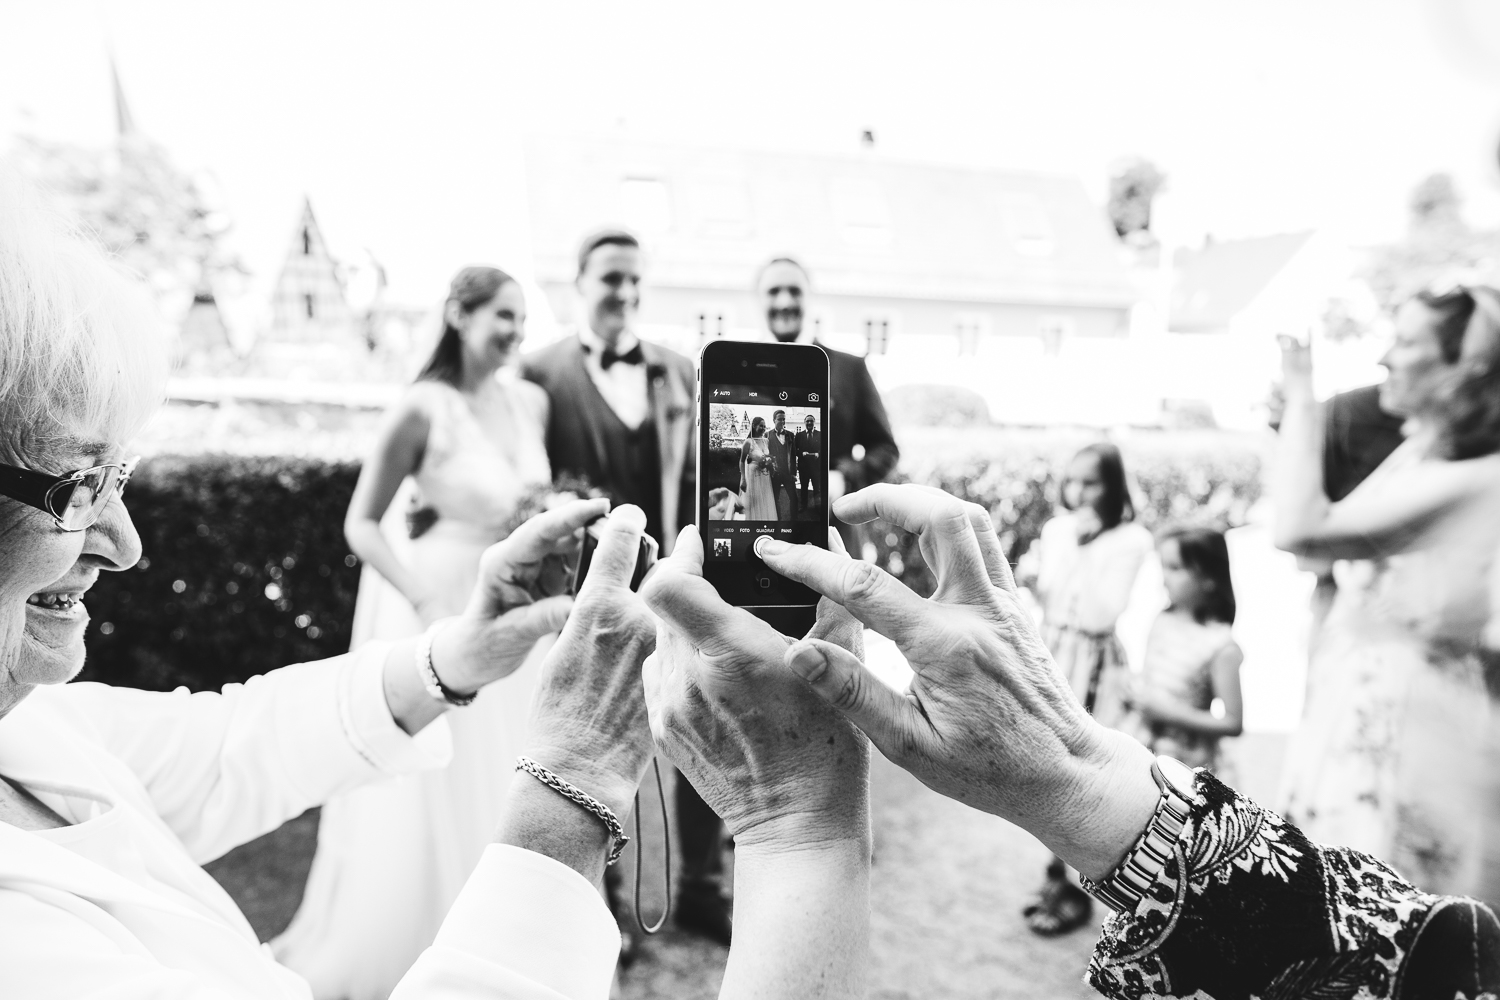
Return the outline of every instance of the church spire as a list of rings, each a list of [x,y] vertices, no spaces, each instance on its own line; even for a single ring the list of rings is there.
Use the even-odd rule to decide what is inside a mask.
[[[136,131],[135,124],[126,100],[113,52],[110,52],[109,59],[117,124],[117,137],[122,139],[134,135]]]

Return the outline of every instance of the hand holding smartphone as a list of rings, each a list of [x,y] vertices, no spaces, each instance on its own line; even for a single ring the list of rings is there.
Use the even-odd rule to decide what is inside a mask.
[[[702,351],[699,365],[697,523],[705,550],[704,574],[727,603],[748,609],[787,634],[802,636],[814,623],[818,594],[772,570],[753,553],[756,539],[765,535],[795,544],[810,543],[826,548],[829,500],[827,424],[830,403],[828,357],[819,346],[711,341]]]

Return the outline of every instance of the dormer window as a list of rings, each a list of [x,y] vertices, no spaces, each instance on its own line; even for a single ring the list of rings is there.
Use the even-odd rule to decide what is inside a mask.
[[[843,241],[850,246],[869,249],[878,249],[890,246],[892,239],[889,210],[884,192],[878,182],[872,177],[839,177],[832,180],[829,191],[832,213]]]
[[[1002,204],[1006,228],[1011,237],[1013,246],[1017,253],[1027,256],[1050,256],[1054,249],[1054,235],[1042,201],[1035,193],[1009,193],[1003,196]]]

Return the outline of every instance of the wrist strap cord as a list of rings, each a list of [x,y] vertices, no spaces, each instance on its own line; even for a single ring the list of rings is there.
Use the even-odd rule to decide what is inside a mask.
[[[671,836],[663,785],[658,759],[653,755],[652,764],[655,775],[662,820],[664,859],[665,902],[663,911],[654,924],[648,926],[641,915],[641,886],[643,863],[643,842],[640,831],[640,796],[637,790],[634,814],[634,827],[637,846],[633,896],[633,908],[637,924],[645,935],[654,935],[662,929],[670,913],[671,907]]]

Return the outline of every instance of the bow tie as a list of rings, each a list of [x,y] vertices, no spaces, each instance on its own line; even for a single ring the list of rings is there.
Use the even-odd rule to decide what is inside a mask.
[[[645,361],[641,347],[638,341],[630,350],[620,353],[609,347],[604,348],[600,356],[600,364],[602,369],[607,371],[617,362],[633,365],[640,365]]]

